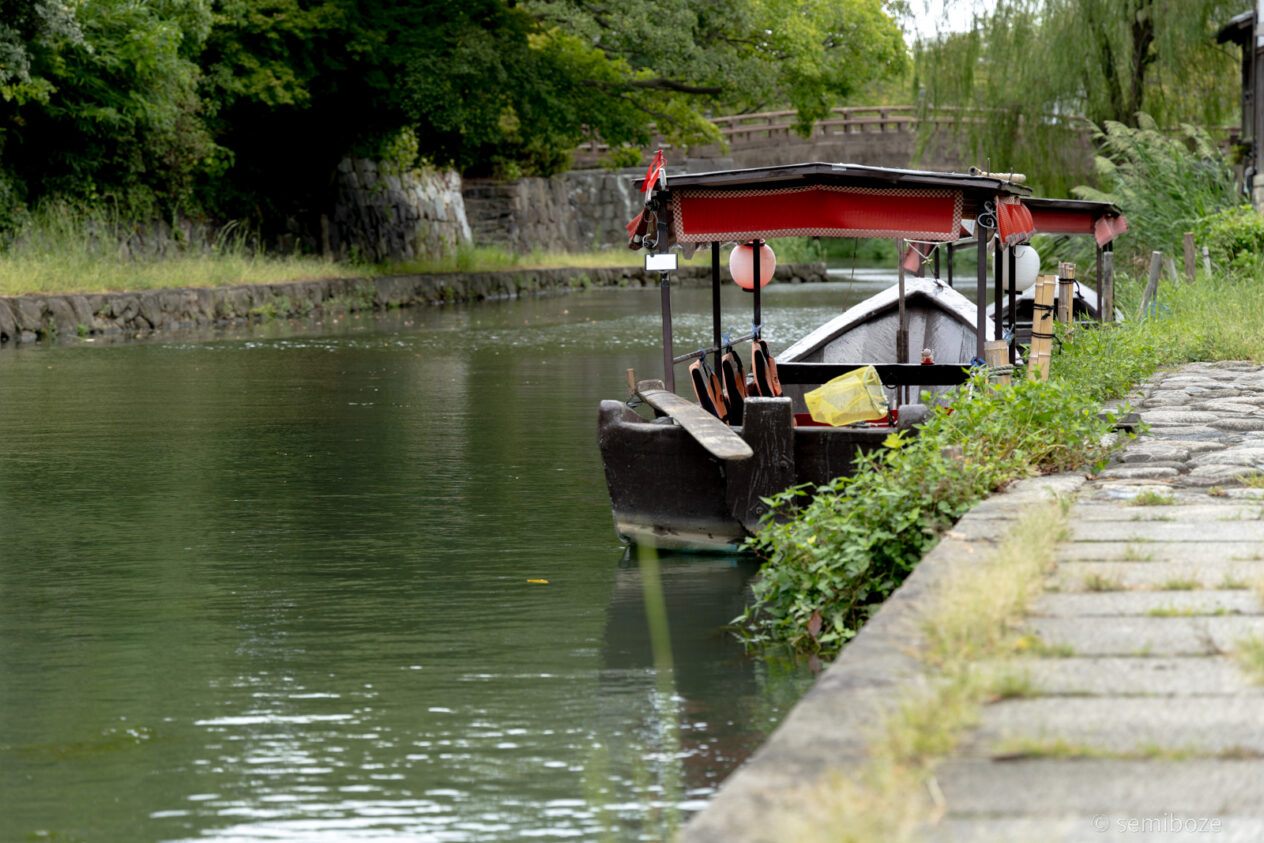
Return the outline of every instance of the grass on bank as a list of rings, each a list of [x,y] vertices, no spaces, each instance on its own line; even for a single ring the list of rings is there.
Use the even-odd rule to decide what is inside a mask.
[[[101,216],[60,208],[42,210],[25,229],[11,236],[0,250],[0,296],[42,293],[84,293],[181,287],[210,287],[334,278],[413,274],[462,273],[534,269],[628,267],[643,265],[643,252],[618,247],[580,252],[534,250],[523,255],[495,246],[462,246],[436,258],[384,263],[331,260],[304,254],[283,255],[259,252],[250,233],[230,225],[210,242],[191,243],[178,233],[155,239],[152,230],[126,226]],[[773,242],[780,264],[825,260],[819,241],[806,238],[784,238]],[[682,265],[709,265],[709,251],[699,249],[691,259],[680,258]]]

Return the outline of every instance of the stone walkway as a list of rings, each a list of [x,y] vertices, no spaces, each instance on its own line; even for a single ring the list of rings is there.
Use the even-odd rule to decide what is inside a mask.
[[[1251,487],[1249,477],[1264,470],[1264,368],[1250,364],[1193,364],[1157,377],[1134,402],[1151,431],[1130,444],[1116,462],[1083,487],[1071,512],[1072,534],[1057,550],[1058,565],[1025,625],[1031,649],[1043,655],[1016,660],[1023,675],[1015,696],[984,706],[979,724],[934,775],[943,796],[944,815],[923,836],[933,841],[1264,840],[1264,687],[1255,683],[1235,655],[1247,640],[1264,641],[1264,490]]]

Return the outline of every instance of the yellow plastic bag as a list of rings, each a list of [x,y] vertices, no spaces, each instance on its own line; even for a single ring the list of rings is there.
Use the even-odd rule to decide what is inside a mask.
[[[888,404],[878,375],[874,366],[865,366],[835,378],[820,387],[805,394],[805,402],[814,421],[834,426],[838,426],[884,418],[888,415]]]

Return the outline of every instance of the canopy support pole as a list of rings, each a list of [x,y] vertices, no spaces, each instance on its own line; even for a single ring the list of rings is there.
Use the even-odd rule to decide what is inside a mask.
[[[711,241],[711,265],[713,332],[713,344],[716,349],[715,356],[715,371],[719,372],[721,368],[721,356],[723,352],[720,347],[721,335],[721,288],[719,246],[719,242]]]
[[[993,312],[994,332],[993,339],[999,341],[1003,337],[1001,303],[1003,298],[1002,275],[1002,262],[1004,258],[1003,254],[1005,250],[998,238],[993,257],[994,287]]]
[[[976,221],[976,246],[977,250],[976,265],[977,284],[976,289],[976,353],[975,358],[980,361],[985,360],[985,349],[987,324],[986,303],[987,244],[988,236],[988,230]]]
[[[750,241],[753,253],[753,332],[762,337],[762,332],[760,328],[762,316],[761,309],[761,269],[760,262],[762,242],[758,239]]]
[[[1016,334],[1016,249],[1008,247],[1006,251],[1008,256],[1007,278],[1009,282],[1008,286],[1009,326],[1012,339]],[[1013,365],[1016,361],[1016,340],[1010,342],[1008,346],[1008,356],[1009,364]]]
[[[660,275],[660,291],[663,345],[664,373],[664,385],[668,392],[675,392],[673,337],[670,290],[668,273],[663,271]],[[665,215],[659,213],[655,249],[656,253],[667,241],[667,221]]]
[[[896,247],[898,266],[898,325],[896,335],[896,363],[909,363],[908,332],[908,324],[906,308],[904,253],[905,241],[901,238],[896,238]]]
[[[947,283],[949,287],[954,287],[954,272],[953,268],[954,244],[948,242],[947,247],[946,263],[947,267]]]

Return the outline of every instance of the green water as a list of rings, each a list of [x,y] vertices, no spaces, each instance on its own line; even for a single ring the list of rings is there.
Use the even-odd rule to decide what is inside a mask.
[[[735,559],[672,557],[661,560],[675,667],[654,671],[640,572],[614,536],[595,440],[597,401],[624,393],[624,369],[658,375],[658,291],[604,290],[306,325],[276,324],[214,335],[115,345],[85,344],[0,350],[0,840],[363,840],[660,839],[763,740],[811,678],[748,658],[721,626],[740,611],[752,566]],[[840,284],[768,290],[765,322],[777,348],[839,310]],[[705,292],[677,295],[679,350],[703,343],[710,329]],[[747,328],[746,298],[726,299],[729,327]]]

